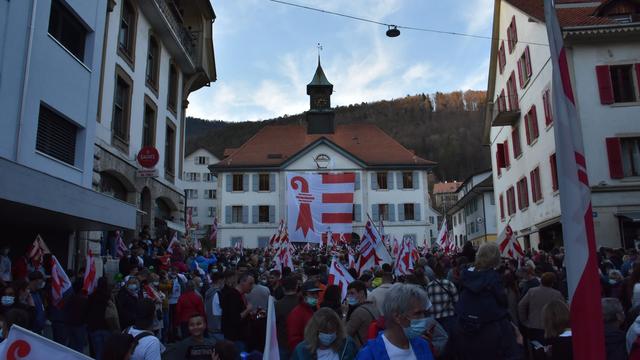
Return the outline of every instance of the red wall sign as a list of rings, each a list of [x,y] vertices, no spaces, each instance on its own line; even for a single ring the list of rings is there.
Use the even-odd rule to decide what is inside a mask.
[[[159,159],[159,152],[155,147],[147,146],[141,149],[137,156],[138,163],[145,168],[154,168],[157,163],[158,163]]]

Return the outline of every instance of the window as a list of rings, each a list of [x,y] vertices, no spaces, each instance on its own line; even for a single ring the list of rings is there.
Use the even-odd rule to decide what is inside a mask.
[[[209,164],[209,158],[205,156],[199,156],[194,159],[196,165],[205,165]]]
[[[270,191],[270,178],[269,174],[259,174],[259,191]]]
[[[199,173],[191,172],[185,172],[184,175],[186,181],[191,181],[195,182],[196,181],[200,181],[200,175]]]
[[[403,189],[412,189],[413,187],[413,173],[411,172],[403,172],[402,175],[402,181]]]
[[[122,1],[122,5],[120,17],[120,25],[118,37],[118,53],[124,56],[128,62],[133,63],[134,58],[136,26],[136,14],[133,6],[130,1],[126,0]]]
[[[542,194],[540,178],[539,167],[537,167],[532,171],[530,172],[531,190],[532,194],[532,198],[535,203],[539,202],[543,198]]]
[[[512,131],[512,138],[513,150],[514,158],[518,158],[522,153],[521,145],[520,141],[519,132],[519,127],[515,126]]]
[[[216,208],[214,207],[208,207],[207,217],[212,218],[210,217],[215,217],[216,215]]]
[[[165,175],[169,175],[168,179],[172,181],[175,169],[175,129],[169,119],[167,119],[166,133],[165,144]]]
[[[529,47],[527,46],[518,61],[518,72],[520,85],[521,89],[525,87],[532,75],[532,69],[531,65]]]
[[[548,89],[543,92],[543,102],[545,118],[545,125],[546,127],[550,126],[553,122],[552,110],[551,103],[551,98],[550,89]]]
[[[521,179],[520,179],[517,184],[518,198],[518,209],[523,210],[529,207],[529,202],[528,191],[527,178],[525,177]]]
[[[512,215],[515,214],[516,210],[515,199],[515,191],[513,186],[508,189],[506,193],[507,195],[507,205],[508,215]]]
[[[205,182],[212,182],[214,181],[214,177],[213,174],[209,173],[202,173],[202,180]]]
[[[241,174],[233,174],[233,180],[232,187],[232,191],[244,191],[243,186],[243,175]]]
[[[191,216],[193,217],[197,217],[198,215],[198,208],[196,207],[187,207],[187,211],[191,211]]]
[[[198,190],[196,189],[185,189],[185,195],[187,198],[188,199],[197,199],[198,197]]]
[[[157,109],[150,98],[147,96],[145,96],[145,105],[143,121],[143,134],[142,145],[155,147],[155,139],[156,117],[156,113]]]
[[[434,224],[435,219],[434,216],[429,216],[429,220],[430,224]]]
[[[455,227],[457,224],[457,218],[455,215],[453,218],[453,226]]]
[[[610,104],[617,103],[634,102],[638,101],[638,92],[640,89],[640,64],[629,64],[625,65],[600,65],[596,66],[596,72],[601,104]],[[636,89],[636,80],[638,88]],[[635,68],[635,77],[634,74],[634,66]]]
[[[517,30],[516,25],[515,16],[513,16],[510,24],[507,30],[507,37],[508,43],[509,53],[512,53],[515,48],[516,45],[518,40],[517,34]]]
[[[159,46],[157,40],[153,36],[149,36],[147,57],[146,72],[146,84],[150,86],[153,89],[157,91],[158,87],[158,76],[160,56],[159,53]]]
[[[414,204],[412,203],[405,203],[407,204],[403,204],[404,212],[404,220],[415,220]]]
[[[627,138],[620,138],[623,176],[628,177],[640,176],[640,138],[636,137],[632,138],[631,137]]]
[[[539,137],[539,134],[537,118],[537,112],[534,104],[529,111],[525,116],[524,120],[525,124],[525,128],[527,144],[530,145]]]
[[[114,145],[126,152],[128,150],[130,118],[132,79],[118,66],[116,68],[116,81],[113,106],[112,123],[112,135]]]
[[[504,70],[506,63],[506,57],[505,52],[504,41],[502,41],[499,49],[498,60],[499,69],[499,73],[502,74]]]
[[[212,189],[206,189],[208,190],[204,190],[204,198],[207,199],[216,199],[216,190]]]
[[[258,209],[259,211],[258,218],[259,216],[258,221],[261,223],[268,223],[269,221],[269,206],[265,206],[261,205]]]
[[[552,181],[552,187],[553,191],[557,191],[559,189],[557,171],[556,155],[555,153],[550,156],[550,166]]]
[[[389,213],[389,204],[378,204],[378,213],[380,218],[385,221],[389,221],[390,220]]]
[[[503,144],[504,154],[504,163],[506,168],[509,168],[510,166],[510,160],[509,151],[508,140],[505,140]]]
[[[243,207],[241,206],[232,206],[232,223],[242,223],[243,221]]]
[[[507,82],[507,94],[509,106],[509,111],[515,111],[519,110],[519,105],[518,96],[515,77],[515,72],[512,72]]]
[[[77,126],[50,109],[48,107],[41,104],[39,109],[38,124],[36,142],[36,150],[63,162],[71,165],[75,165]]]
[[[385,172],[377,172],[376,175],[377,179],[378,189],[382,189],[383,190],[388,189],[387,178],[387,173]]]
[[[177,100],[178,90],[178,74],[177,70],[176,65],[172,63],[169,67],[169,74],[168,95],[167,104],[169,109],[175,113],[176,111]]]
[[[503,112],[507,111],[506,100],[505,92],[503,88],[497,100],[498,110],[498,112]]]
[[[499,196],[499,203],[500,219],[503,220],[504,220],[505,216],[504,207],[503,196],[501,193]]]
[[[59,0],[52,0],[48,32],[52,36],[73,55],[79,60],[84,62],[85,42],[88,32],[80,20]]]

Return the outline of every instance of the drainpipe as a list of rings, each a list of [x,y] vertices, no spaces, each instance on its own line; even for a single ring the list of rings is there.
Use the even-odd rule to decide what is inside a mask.
[[[28,33],[28,39],[26,51],[23,80],[22,85],[19,111],[18,118],[18,122],[16,130],[16,141],[14,151],[14,160],[19,163],[20,147],[20,136],[26,104],[26,100],[30,73],[30,63],[32,51],[33,39],[35,23],[35,17],[37,6],[37,0],[32,0],[32,9],[29,22]]]
[[[482,199],[483,215],[484,239],[486,243],[487,241],[487,228],[486,221],[487,223],[486,212],[485,203],[484,194],[485,193],[481,192]]]

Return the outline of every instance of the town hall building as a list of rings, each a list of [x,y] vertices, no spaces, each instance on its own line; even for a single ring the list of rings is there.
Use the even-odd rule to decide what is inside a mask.
[[[246,248],[264,247],[275,232],[281,219],[286,219],[286,172],[354,172],[356,178],[353,209],[353,232],[361,236],[369,215],[378,224],[378,219],[383,218],[385,233],[400,240],[405,236],[412,236],[419,245],[437,237],[437,213],[432,209],[428,193],[427,172],[437,164],[417,156],[375,125],[362,123],[354,124],[336,124],[334,111],[331,107],[331,96],[333,89],[319,62],[312,81],[307,86],[307,93],[310,97],[310,109],[306,114],[306,123],[293,125],[267,125],[237,149],[225,151],[225,156],[220,162],[209,167],[217,179],[218,247],[232,246],[241,241]]]

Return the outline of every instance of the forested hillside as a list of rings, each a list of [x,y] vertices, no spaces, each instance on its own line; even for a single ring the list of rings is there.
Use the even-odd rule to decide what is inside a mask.
[[[441,180],[462,180],[471,174],[490,167],[489,149],[481,145],[482,137],[485,93],[481,91],[451,92],[450,93],[420,94],[397,99],[351,105],[335,108],[337,124],[356,123],[371,123],[378,126],[419,156],[440,163],[433,173]],[[304,113],[256,122],[244,122],[230,123],[222,121],[209,121],[187,117],[187,151],[200,147],[204,147],[221,158],[225,148],[239,147],[265,125],[300,123],[304,120]]]

